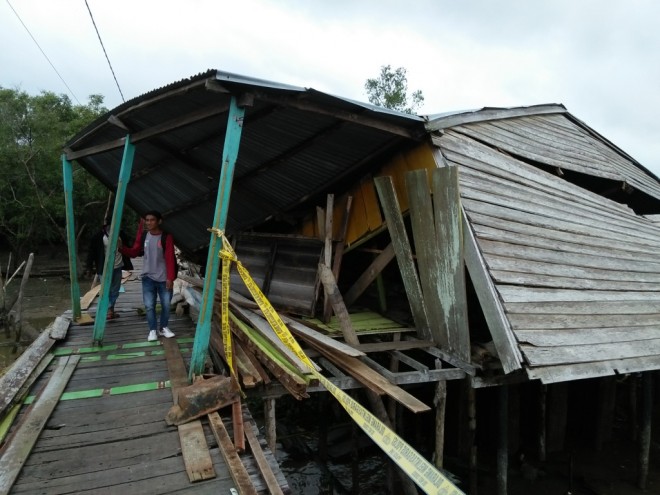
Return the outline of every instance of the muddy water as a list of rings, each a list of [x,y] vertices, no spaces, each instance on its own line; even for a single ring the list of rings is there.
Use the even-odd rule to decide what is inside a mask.
[[[55,318],[71,307],[70,302],[70,284],[68,279],[59,276],[55,277],[33,277],[29,279],[24,290],[23,303],[23,320],[37,331],[45,329]],[[25,348],[2,345],[14,342],[13,336],[8,339],[4,331],[0,331],[0,370],[10,365],[20,354]],[[19,290],[20,280],[13,280],[7,289],[7,299],[11,301],[11,296]],[[83,287],[81,291],[87,290],[88,281],[82,281]]]

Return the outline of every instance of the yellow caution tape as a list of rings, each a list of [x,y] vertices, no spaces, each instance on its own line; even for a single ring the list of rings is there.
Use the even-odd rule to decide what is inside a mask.
[[[318,372],[312,362],[306,355],[291,333],[260,289],[249,274],[248,270],[239,261],[224,234],[220,233],[223,240],[223,250],[219,253],[223,261],[223,341],[224,337],[225,304],[224,299],[225,289],[229,294],[229,265],[234,262],[243,281],[269,323],[278,336],[309,368],[311,372],[319,381],[338,401],[356,423],[425,493],[432,495],[465,495],[432,464],[364,407]],[[227,263],[227,275],[225,280],[225,263]]]

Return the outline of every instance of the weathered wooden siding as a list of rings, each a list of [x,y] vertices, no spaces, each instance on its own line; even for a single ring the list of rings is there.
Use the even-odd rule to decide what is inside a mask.
[[[631,371],[660,368],[660,225],[635,214],[632,210],[576,186],[477,141],[488,141],[504,150],[513,143],[506,138],[516,126],[503,122],[462,125],[459,132],[451,130],[433,140],[450,163],[459,166],[461,200],[483,256],[527,365],[529,377],[551,382]],[[599,155],[606,157],[603,145],[589,145],[589,136],[570,122],[559,124],[559,116],[525,118],[533,123],[517,126],[527,132],[535,126],[540,145],[536,147],[531,139],[523,154],[548,161],[548,156],[571,164],[583,156],[586,166]],[[565,129],[563,143],[551,141],[540,133],[548,124]],[[519,146],[515,154],[523,156]]]
[[[452,130],[488,144],[512,155],[543,164],[590,175],[624,182],[641,191],[660,199],[660,183],[645,172],[629,158],[616,151],[602,139],[598,139],[594,134],[572,120],[565,114],[547,114],[489,121],[454,127]]]

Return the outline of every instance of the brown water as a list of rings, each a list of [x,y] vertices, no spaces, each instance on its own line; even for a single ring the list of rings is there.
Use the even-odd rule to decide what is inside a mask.
[[[23,320],[37,331],[42,331],[58,316],[71,307],[70,298],[70,285],[69,280],[60,276],[54,277],[32,277],[27,281],[23,298]],[[25,350],[24,346],[4,345],[14,343],[16,338],[12,335],[8,339],[3,329],[0,333],[0,372],[11,364]],[[21,281],[14,279],[7,288],[7,299],[17,292]],[[83,284],[90,283],[83,280]],[[86,289],[81,288],[81,292]]]

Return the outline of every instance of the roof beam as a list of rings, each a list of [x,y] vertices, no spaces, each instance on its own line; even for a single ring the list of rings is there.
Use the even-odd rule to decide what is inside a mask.
[[[167,121],[136,132],[131,135],[131,142],[135,144],[140,142],[177,129],[227,112],[229,107],[227,103],[211,106]],[[123,147],[125,142],[125,138],[122,138],[74,151],[69,148],[65,150],[66,157],[69,161],[104,152]]]

